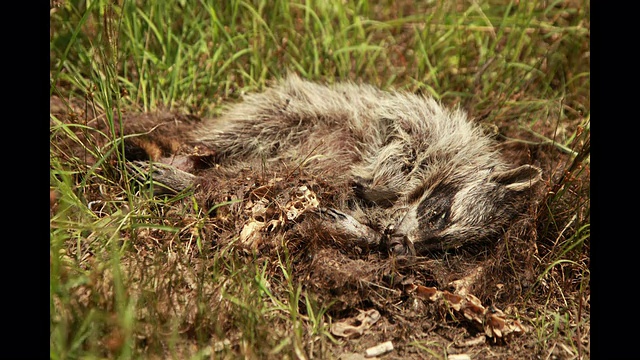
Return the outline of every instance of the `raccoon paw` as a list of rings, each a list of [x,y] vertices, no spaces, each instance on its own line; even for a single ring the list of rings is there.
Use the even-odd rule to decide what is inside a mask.
[[[195,183],[196,176],[176,168],[167,164],[142,161],[135,161],[126,164],[128,172],[137,180],[145,184],[154,184],[153,191],[155,195],[161,195],[171,193],[177,193],[183,191]]]

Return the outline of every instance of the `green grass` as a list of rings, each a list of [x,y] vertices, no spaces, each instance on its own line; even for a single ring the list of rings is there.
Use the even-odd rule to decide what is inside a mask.
[[[589,311],[582,299],[589,295],[589,226],[590,64],[589,57],[590,9],[588,1],[369,1],[365,0],[297,1],[118,1],[63,1],[51,10],[50,65],[50,94],[76,107],[65,110],[65,116],[50,115],[50,185],[56,201],[50,220],[50,343],[52,359],[169,357],[174,358],[327,358],[338,341],[329,335],[327,308],[291,276],[293,255],[282,253],[277,264],[264,263],[230,248],[211,250],[206,244],[211,235],[205,226],[221,219],[209,217],[189,190],[176,198],[156,199],[130,185],[124,167],[119,119],[122,113],[163,109],[214,117],[223,103],[238,100],[243,93],[262,90],[270,81],[293,71],[308,79],[330,82],[350,80],[433,95],[447,105],[460,105],[478,120],[550,154],[545,176],[549,190],[536,216],[534,284],[528,289],[526,307],[536,310],[527,316],[537,338],[530,353],[546,357],[553,344],[564,344],[572,356],[588,356],[588,350],[574,340],[589,335]],[[446,356],[447,350],[436,343],[415,341],[413,346],[425,356]],[[106,126],[97,130],[96,121],[104,121]],[[80,147],[82,156],[69,149]]]

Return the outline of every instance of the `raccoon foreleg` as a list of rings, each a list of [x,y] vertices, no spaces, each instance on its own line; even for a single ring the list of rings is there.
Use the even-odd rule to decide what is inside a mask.
[[[133,177],[144,184],[152,184],[154,195],[160,195],[180,192],[195,184],[196,176],[170,165],[162,163],[141,161],[136,161],[127,163],[127,169]]]
[[[323,221],[322,225],[329,234],[335,235],[364,249],[378,249],[381,243],[382,235],[370,227],[363,224],[350,215],[335,209],[320,207],[317,212]]]

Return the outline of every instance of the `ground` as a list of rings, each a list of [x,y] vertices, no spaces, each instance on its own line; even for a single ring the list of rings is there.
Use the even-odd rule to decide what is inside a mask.
[[[391,340],[394,349],[385,358],[423,358],[428,353],[464,354],[474,358],[532,358],[544,353],[537,328],[551,303],[561,299],[546,299],[545,280],[540,274],[541,245],[532,240],[545,222],[543,208],[552,185],[560,180],[546,177],[545,185],[531,193],[531,206],[496,244],[467,248],[454,252],[438,252],[422,257],[398,257],[373,249],[361,249],[317,233],[312,207],[332,205],[331,200],[344,194],[332,193],[331,179],[275,166],[258,172],[251,168],[223,178],[204,177],[183,196],[170,195],[153,210],[163,215],[159,228],[144,226],[123,232],[117,242],[127,249],[120,257],[122,275],[129,294],[139,304],[153,303],[153,310],[138,304],[136,338],[143,343],[158,341],[158,323],[171,322],[175,312],[180,314],[179,339],[202,351],[197,334],[203,325],[216,334],[210,341],[214,354],[220,346],[219,355],[242,353],[245,319],[238,319],[237,311],[255,301],[277,305],[268,311],[280,311],[302,319],[306,329],[301,335],[297,357],[343,358],[360,356],[372,346]],[[554,173],[553,165],[568,161],[568,155],[550,146],[503,142],[501,146],[512,163],[529,162],[542,167],[547,175]],[[150,135],[143,141],[155,144],[171,144],[182,155],[169,157],[177,164],[199,174],[196,164],[204,163],[208,154],[202,149],[197,153],[180,145],[179,131],[165,130],[157,136]],[[74,291],[80,306],[90,307],[92,297],[103,303],[114,295],[112,272],[107,268],[96,272],[90,286],[81,286]],[[550,353],[559,358],[572,357],[577,347],[586,353],[589,347],[588,324],[584,322],[568,332],[573,334],[569,344],[558,342]],[[153,129],[159,121],[167,126],[186,127],[200,119],[172,113],[129,115],[129,124],[137,120]],[[583,322],[589,318],[589,296],[565,291],[564,297],[578,297],[568,309]],[[278,319],[273,328],[261,330],[276,332],[256,336],[286,338],[292,326],[290,320]],[[66,245],[71,256],[84,252],[88,258],[82,263],[90,269],[97,260],[89,249],[81,250],[72,242]],[[107,203],[97,190],[86,193],[95,204]],[[232,279],[248,271],[250,284]],[[122,336],[117,332],[102,341],[109,347],[113,337]],[[58,99],[52,99],[52,110],[61,107]],[[231,289],[237,286],[258,286],[252,289]],[[520,138],[525,134],[509,134],[505,137]],[[314,310],[324,313],[312,320]],[[161,223],[175,230],[162,231]],[[234,302],[236,296],[248,304]],[[57,114],[63,120],[68,111]],[[59,206],[54,199],[52,213]]]
[[[394,349],[378,356],[383,359],[468,358],[475,359],[590,359],[590,5],[585,1],[528,2],[524,1],[282,1],[118,2],[72,0],[51,2],[50,85],[50,358],[189,359],[217,358],[282,359],[361,359],[370,347],[390,341]],[[292,70],[311,80],[326,82],[349,80],[434,96],[447,106],[459,106],[494,137],[509,163],[538,165],[543,171],[543,184],[530,195],[531,204],[495,244],[413,258],[389,256],[386,252],[349,246],[317,230],[314,206],[329,206],[346,194],[332,187],[332,177],[279,167],[245,169],[221,178],[206,176],[184,191],[156,196],[139,179],[123,156],[132,140],[160,161],[170,161],[199,175],[211,157],[207,149],[184,147],[183,131],[204,118],[217,116],[224,104],[240,101],[246,92],[259,91]]]

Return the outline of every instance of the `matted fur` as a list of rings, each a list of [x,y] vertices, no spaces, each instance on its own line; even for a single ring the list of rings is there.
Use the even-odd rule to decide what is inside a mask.
[[[320,209],[319,214],[328,230],[342,234],[344,238],[388,248],[396,253],[422,254],[431,250],[457,248],[464,245],[494,240],[504,231],[510,221],[526,206],[531,187],[541,180],[541,170],[533,165],[510,166],[501,157],[492,140],[459,109],[447,109],[430,97],[403,92],[387,92],[369,85],[342,83],[327,86],[303,80],[293,74],[262,93],[248,94],[242,102],[229,106],[220,117],[203,121],[186,137],[213,150],[216,164],[223,168],[242,168],[246,163],[261,161],[265,167],[282,166],[289,169],[303,168],[305,172],[331,179],[336,188],[349,189],[345,201],[337,205],[338,209]]]
[[[268,163],[290,163],[291,169],[303,163],[307,172],[330,174],[336,183],[347,182],[354,187],[351,209],[341,209],[363,223],[378,222],[375,228],[385,230],[381,240],[397,252],[421,253],[431,249],[446,249],[495,238],[526,203],[527,191],[542,178],[540,169],[528,164],[513,169],[505,163],[489,138],[458,109],[445,109],[434,98],[402,92],[386,92],[372,86],[343,83],[327,86],[306,81],[292,74],[278,85],[263,92],[246,96],[242,102],[229,107],[223,116],[206,122],[194,132],[194,139],[216,149],[218,162],[224,166],[257,157]]]

